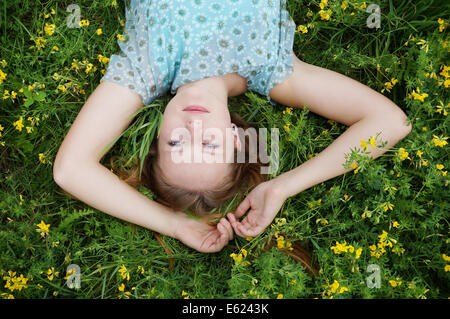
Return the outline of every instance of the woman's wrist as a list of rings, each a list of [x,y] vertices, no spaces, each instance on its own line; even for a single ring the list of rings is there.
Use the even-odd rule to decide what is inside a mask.
[[[171,228],[171,232],[170,236],[178,240],[180,240],[180,238],[178,236],[179,229],[181,228],[183,223],[185,222],[188,217],[184,212],[177,211],[173,213],[172,214],[170,223],[172,227]]]
[[[280,177],[281,175],[279,176],[274,178],[268,181],[271,185],[271,188],[277,198],[281,198],[284,200],[285,200],[290,197],[287,191],[286,184],[284,184],[283,180],[284,179]]]

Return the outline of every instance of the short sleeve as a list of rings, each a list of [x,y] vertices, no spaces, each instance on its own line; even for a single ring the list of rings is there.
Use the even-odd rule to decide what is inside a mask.
[[[247,79],[248,90],[255,91],[265,96],[272,105],[276,105],[269,95],[273,87],[287,79],[293,72],[293,45],[296,25],[286,8],[286,1],[282,0],[280,4],[280,13],[277,32],[279,29],[279,47],[275,58],[270,60],[270,63],[256,72],[251,72]]]
[[[144,27],[142,21],[143,19],[139,13],[143,11],[139,6],[142,5],[136,1],[132,1],[131,6],[126,8],[126,22],[124,30],[124,34],[125,40],[118,39],[117,42],[121,50],[120,54],[111,54],[110,61],[107,70],[101,81],[111,81],[123,86],[135,92],[141,96],[144,105],[148,105],[160,95],[159,87],[156,85],[151,64],[152,59],[150,58],[148,50],[148,38],[147,34],[142,28]]]

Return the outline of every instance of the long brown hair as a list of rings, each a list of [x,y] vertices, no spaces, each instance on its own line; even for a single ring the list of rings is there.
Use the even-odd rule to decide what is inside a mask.
[[[110,162],[112,168],[122,180],[132,186],[144,186],[150,190],[156,197],[156,201],[177,211],[189,211],[195,215],[203,217],[207,220],[216,218],[221,214],[210,214],[214,209],[218,208],[228,200],[234,196],[243,193],[248,190],[267,180],[267,175],[259,173],[262,164],[258,156],[256,162],[249,162],[249,134],[243,135],[245,152],[245,162],[241,162],[237,161],[237,152],[234,153],[235,159],[230,165],[232,165],[232,173],[222,182],[221,186],[216,189],[204,191],[194,191],[180,188],[169,184],[166,180],[158,162],[158,150],[157,145],[158,141],[155,137],[151,144],[147,155],[144,160],[141,177],[139,180],[139,165],[135,165],[128,173],[114,166],[114,160],[119,157],[111,157]],[[230,111],[231,122],[244,130],[246,130],[252,126],[235,113]]]

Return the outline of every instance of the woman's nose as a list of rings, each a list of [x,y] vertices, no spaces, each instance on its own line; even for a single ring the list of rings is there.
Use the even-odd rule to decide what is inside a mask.
[[[200,131],[202,127],[202,121],[198,119],[190,119],[186,121],[186,126],[189,131],[191,134],[192,135],[196,129],[200,132]]]

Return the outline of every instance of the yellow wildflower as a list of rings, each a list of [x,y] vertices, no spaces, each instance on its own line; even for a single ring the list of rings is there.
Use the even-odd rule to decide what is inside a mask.
[[[0,84],[3,83],[4,80],[6,79],[7,73],[4,73],[1,69],[0,71]]]
[[[297,31],[299,31],[303,33],[303,34],[308,33],[308,29],[307,27],[303,25],[300,25],[297,27]]]
[[[96,35],[101,35],[102,33],[102,29],[100,28],[98,28],[96,32],[98,34]]]
[[[394,205],[389,202],[385,202],[382,204],[381,205],[383,208],[385,212],[390,209],[391,210],[393,210]]]
[[[44,30],[46,34],[51,36],[54,32],[55,28],[55,24],[51,24],[45,23],[45,25]]]
[[[40,162],[43,162],[41,163],[46,164],[46,162],[45,155],[43,153],[39,153],[39,158]]]
[[[398,155],[402,161],[406,159],[410,159],[411,161],[411,158],[407,156],[410,154],[403,148],[399,148],[398,153]]]
[[[324,11],[326,10],[321,10],[318,12],[321,18],[321,20],[328,20],[326,21],[330,20],[330,15],[331,17],[332,12],[329,8],[328,10]]]
[[[84,26],[89,26],[89,24],[90,24],[88,20],[82,20],[79,22],[79,26],[83,27]]]
[[[17,121],[13,123],[14,127],[19,131],[21,131],[24,126],[23,121],[23,119],[21,115],[18,121],[17,119]]]
[[[366,141],[362,139],[360,139],[361,144],[360,147],[365,148],[366,151],[368,149],[368,145]]]
[[[51,281],[53,280],[54,276],[57,277],[59,276],[59,272],[55,272],[54,269],[54,267],[50,267],[47,271],[47,278]]]
[[[436,147],[437,146],[442,147],[448,144],[448,142],[446,140],[449,138],[447,137],[439,137],[433,134],[433,138],[432,141]]]
[[[424,98],[428,97],[428,94],[426,93],[420,94],[420,90],[417,86],[417,92],[416,92],[413,90],[411,94],[414,98],[414,100],[421,100],[419,101],[424,102]]]
[[[50,224],[45,224],[44,221],[41,220],[41,223],[36,225],[37,227],[38,225],[38,229],[35,230],[40,233],[41,237],[45,237],[47,234],[48,236]]]
[[[439,25],[439,32],[443,32],[444,28],[445,30],[446,24],[443,22],[446,22],[442,19],[440,18],[439,17],[437,21]]]
[[[123,280],[124,279],[127,278],[127,282],[130,278],[130,275],[125,265],[123,263],[118,271],[121,275]]]

